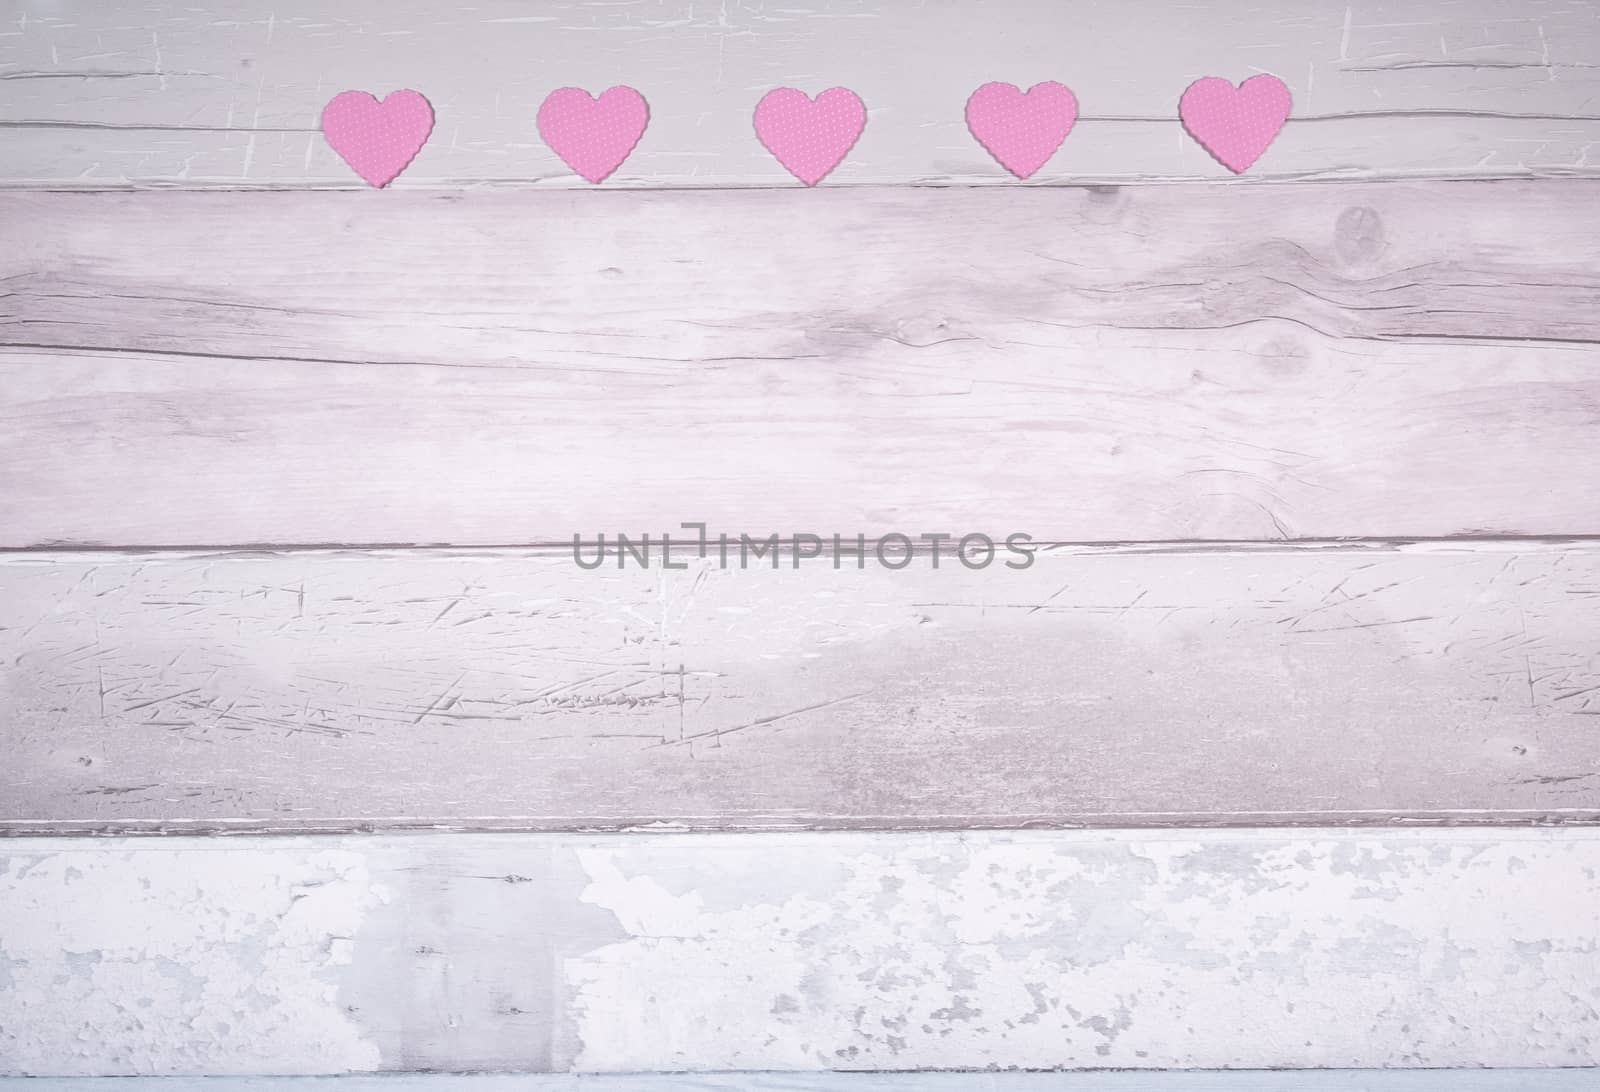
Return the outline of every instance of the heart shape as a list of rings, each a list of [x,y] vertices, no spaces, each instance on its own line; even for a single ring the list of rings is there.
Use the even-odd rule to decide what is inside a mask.
[[[854,92],[842,87],[829,88],[813,99],[797,89],[785,87],[771,90],[759,101],[754,114],[754,125],[759,140],[781,164],[807,186],[813,186],[839,164],[859,137],[866,122],[866,110],[861,100]]]
[[[564,87],[549,93],[537,112],[537,126],[543,140],[574,171],[591,183],[599,183],[615,171],[628,156],[641,138],[648,122],[648,107],[642,95],[633,88],[619,85],[607,89],[596,99],[582,88]]]
[[[380,101],[366,91],[350,90],[339,93],[324,106],[321,118],[322,130],[329,145],[371,186],[382,188],[400,174],[425,144],[434,125],[434,114],[428,100],[417,91],[397,90]]]
[[[1072,91],[1058,82],[1048,81],[1036,84],[1024,93],[1011,83],[991,82],[976,89],[967,101],[965,113],[969,129],[982,146],[1006,169],[1020,178],[1028,178],[1040,169],[1070,133],[1078,117],[1078,103]]]
[[[1190,85],[1180,99],[1179,112],[1183,125],[1193,138],[1234,174],[1242,173],[1256,161],[1280,131],[1290,112],[1292,96],[1283,81],[1270,73],[1250,77],[1237,87],[1221,77],[1206,77]]]

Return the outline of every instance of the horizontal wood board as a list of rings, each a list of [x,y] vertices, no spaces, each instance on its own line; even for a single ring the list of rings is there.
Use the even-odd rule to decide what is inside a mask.
[[[302,1077],[0,1078],[0,1092],[839,1092],[1592,1092],[1595,1073],[1585,1068],[1536,1069],[1326,1070],[1275,1071],[1055,1072],[782,1073],[692,1074],[389,1074],[378,1076]]]
[[[316,131],[322,104],[342,88],[420,88],[435,105],[436,132],[396,187],[585,186],[538,138],[533,119],[542,97],[560,85],[636,85],[650,102],[650,129],[607,187],[797,186],[754,140],[750,112],[766,89],[789,84],[813,93],[841,83],[861,93],[870,117],[858,146],[825,184],[1002,184],[1012,181],[972,140],[962,120],[965,97],[986,80],[1067,82],[1083,104],[1079,125],[1036,182],[1228,177],[1226,172],[1181,132],[1175,103],[1195,78],[1274,72],[1292,88],[1294,117],[1247,178],[1566,175],[1599,173],[1600,24],[1590,0],[1434,0],[1121,2],[997,0],[975,18],[967,5],[867,0],[792,3],[546,0],[537,5],[501,0],[444,9],[415,0],[291,0],[266,7],[240,0],[195,6],[142,0],[114,5],[8,4],[0,32],[0,184],[50,186],[273,187],[361,185]]]
[[[0,194],[0,545],[535,544],[708,523],[713,534],[1030,534],[1037,542],[1600,534],[1600,386],[1600,181],[841,192],[95,194]]]
[[[333,1073],[403,1070],[668,1071],[779,1069],[1329,1067],[1592,1066],[1600,1062],[1600,830],[1084,832],[937,835],[455,836],[9,843],[0,865],[1,950],[10,987],[0,995],[0,1067],[10,1074]]]
[[[1600,817],[1600,551],[1593,543],[1499,542],[1236,548],[1063,548],[1040,551],[1028,569],[971,569],[924,555],[908,568],[734,567],[687,559],[685,569],[579,569],[569,551],[315,551],[298,553],[9,555],[0,568],[0,828],[9,831],[339,830],[366,827],[624,828],[659,822],[690,828],[901,827],[1210,823],[1591,821]]]

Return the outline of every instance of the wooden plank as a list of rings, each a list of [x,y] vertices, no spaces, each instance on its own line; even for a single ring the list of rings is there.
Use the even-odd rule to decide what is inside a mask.
[[[555,1074],[388,1074],[381,1076],[303,1077],[0,1078],[0,1092],[457,1092],[695,1092],[1592,1092],[1596,1074],[1592,1069],[1337,1070],[1260,1071],[1066,1072],[785,1073],[577,1075]]]
[[[1600,221],[1592,215],[1600,183],[1550,182],[1059,190],[470,194],[2,194],[0,219],[0,545],[530,544],[674,530],[685,520],[748,534],[1029,533],[1039,542],[1600,533],[1600,476],[1551,470],[1591,465],[1600,448]]]
[[[834,568],[824,559],[777,570],[686,559],[686,570],[579,569],[568,550],[10,555],[0,569],[0,820],[9,831],[347,830],[355,827],[620,828],[658,822],[694,828],[919,827],[1097,824],[1379,822],[1405,817],[1457,822],[1600,820],[1600,544],[1504,543],[1203,549],[1069,548],[1040,551],[1028,569],[973,569],[923,556],[905,570]]]
[[[1600,829],[1569,830],[1056,832],[865,835],[402,836],[289,839],[40,840],[5,844],[0,893],[9,1018],[0,1031],[0,1065],[8,1074],[288,1074],[423,1070],[641,1071],[1016,1068],[1595,1066],[1599,1061]]]
[[[695,4],[686,0],[546,0],[534,11],[516,0],[489,0],[446,12],[417,0],[281,0],[267,9],[244,0],[219,0],[199,8],[166,0],[140,0],[109,7],[15,6],[0,28],[0,183],[55,186],[341,186],[356,182],[315,132],[323,102],[343,87],[423,89],[436,105],[437,131],[398,186],[582,185],[537,138],[532,119],[542,96],[562,84],[634,83],[650,100],[651,128],[610,186],[794,185],[751,136],[750,111],[765,89],[789,83],[813,92],[842,83],[862,93],[871,114],[863,139],[828,183],[1002,183],[1009,179],[975,144],[963,126],[962,102],[983,81],[1063,80],[1077,90],[1085,115],[1065,147],[1037,178],[1044,181],[1219,177],[1226,173],[1181,133],[1174,108],[1183,87],[1199,76],[1276,72],[1295,95],[1295,116],[1251,178],[1596,173],[1600,30],[1589,3],[1408,0],[1280,0],[1266,7],[1243,0],[989,3],[980,19],[964,6],[834,0],[787,4]]]

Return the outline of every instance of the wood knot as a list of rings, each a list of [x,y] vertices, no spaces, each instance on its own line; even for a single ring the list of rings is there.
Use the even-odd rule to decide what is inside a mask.
[[[1258,352],[1258,361],[1267,372],[1276,377],[1289,378],[1301,374],[1309,367],[1311,353],[1301,340],[1291,336],[1279,335],[1270,339]]]
[[[896,321],[891,330],[885,332],[885,336],[907,346],[921,348],[940,343],[953,337],[949,322],[941,316],[930,314],[917,314],[903,317]]]
[[[1093,224],[1110,224],[1121,218],[1125,212],[1129,199],[1127,187],[1118,185],[1092,185],[1084,188],[1086,199],[1081,207],[1084,218]]]
[[[1374,209],[1364,206],[1353,206],[1345,209],[1339,216],[1335,226],[1335,247],[1341,259],[1348,263],[1359,263],[1371,261],[1383,252],[1386,246],[1381,218]]]

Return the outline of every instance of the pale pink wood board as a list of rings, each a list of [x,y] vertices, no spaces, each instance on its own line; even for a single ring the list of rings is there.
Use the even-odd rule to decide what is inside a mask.
[[[998,827],[1024,825],[1593,821],[1600,816],[1600,552],[1591,544],[1482,542],[1450,546],[1066,549],[1043,552],[1030,570],[830,569],[579,570],[565,551],[417,551],[200,554],[22,554],[0,561],[0,747],[11,757],[0,775],[0,830],[310,830],[385,827],[612,829],[659,822],[700,829]]]
[[[695,519],[733,534],[1027,533],[1040,542],[1600,533],[1600,475],[1591,474],[1600,426],[1600,182],[1550,181],[1036,189],[629,193],[0,194],[0,462],[0,545],[530,544],[621,532],[662,534]]]

